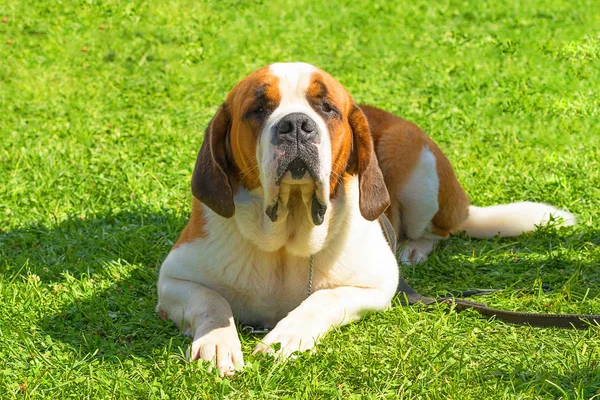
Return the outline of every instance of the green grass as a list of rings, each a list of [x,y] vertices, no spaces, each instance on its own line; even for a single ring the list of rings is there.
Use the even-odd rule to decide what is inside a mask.
[[[475,204],[482,205],[528,199],[556,204],[578,214],[579,226],[566,229],[545,229],[513,239],[479,241],[457,236],[444,243],[426,264],[403,270],[408,280],[427,295],[476,287],[508,289],[484,300],[493,306],[515,310],[600,313],[600,2],[563,0],[495,2],[469,1],[291,1],[135,1],[75,2],[7,0],[0,9],[0,69],[0,397],[5,398],[368,398],[389,397],[446,399],[547,398],[582,399],[600,395],[600,329],[577,331],[517,327],[483,319],[471,312],[453,313],[445,307],[396,307],[330,333],[312,353],[284,363],[249,354],[258,338],[242,337],[248,368],[232,378],[221,379],[198,363],[186,364],[182,356],[189,340],[155,314],[157,270],[186,221],[190,199],[189,180],[205,126],[230,88],[253,69],[275,61],[306,61],[321,67],[339,79],[359,101],[383,107],[418,123],[442,146]],[[543,294],[541,284],[550,284],[554,290]]]

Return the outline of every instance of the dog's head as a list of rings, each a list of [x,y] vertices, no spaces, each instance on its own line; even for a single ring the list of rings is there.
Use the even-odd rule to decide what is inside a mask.
[[[323,221],[332,197],[346,175],[358,175],[360,192],[360,212],[367,220],[375,220],[389,206],[389,197],[378,165],[368,124],[363,112],[354,103],[350,95],[339,82],[323,71],[305,63],[278,63],[257,70],[236,85],[209,124],[197,159],[192,181],[192,191],[195,196],[219,215],[229,218],[235,214],[234,195],[240,186],[250,191],[262,190],[264,210],[272,221],[278,220],[278,208],[287,204],[291,196],[301,197],[314,224],[319,226]]]

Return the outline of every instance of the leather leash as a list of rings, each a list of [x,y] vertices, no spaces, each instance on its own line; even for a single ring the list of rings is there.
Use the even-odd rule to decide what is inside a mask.
[[[560,314],[517,312],[513,311],[491,308],[484,304],[460,299],[450,295],[439,298],[434,298],[421,295],[408,284],[400,274],[399,267],[399,280],[397,291],[400,300],[403,305],[411,305],[419,303],[429,305],[442,303],[452,305],[459,311],[471,309],[488,318],[493,317],[514,324],[542,327],[551,327],[585,329],[593,326],[600,327],[600,315],[590,314]],[[396,254],[396,237],[394,229],[387,217],[383,213],[379,221],[387,241],[394,254]],[[498,290],[471,290],[460,293],[464,296],[484,295],[499,291]]]

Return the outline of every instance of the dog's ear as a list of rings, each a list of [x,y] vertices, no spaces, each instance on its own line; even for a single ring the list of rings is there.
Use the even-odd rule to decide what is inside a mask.
[[[229,218],[233,216],[235,211],[232,186],[229,177],[229,170],[226,152],[227,138],[231,125],[231,119],[224,103],[212,119],[205,132],[204,139],[197,158],[192,178],[191,186],[193,195],[216,213],[224,217]]]
[[[353,136],[353,144],[351,165],[358,175],[359,183],[359,205],[362,216],[367,220],[374,221],[387,209],[390,204],[389,194],[386,187],[383,176],[376,157],[373,141],[367,120],[361,109],[358,106],[354,105],[348,117]]]

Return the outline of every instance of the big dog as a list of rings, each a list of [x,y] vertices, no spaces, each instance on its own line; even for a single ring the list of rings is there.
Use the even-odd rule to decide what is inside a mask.
[[[273,352],[271,344],[280,343],[277,357],[309,349],[331,328],[357,319],[366,313],[388,307],[398,284],[398,262],[423,262],[437,242],[460,230],[475,237],[518,235],[548,221],[551,215],[562,218],[564,225],[574,224],[573,215],[544,204],[526,202],[484,208],[472,207],[447,158],[427,135],[415,125],[385,111],[369,106],[358,106],[344,87],[324,71],[304,63],[278,63],[259,69],[237,84],[217,111],[206,131],[192,177],[191,218],[162,266],[158,283],[159,303],[157,307],[161,317],[171,319],[193,340],[188,357],[213,362],[222,375],[234,373],[235,364],[244,364],[235,321],[271,328],[254,352]],[[397,255],[391,251],[378,220],[384,212],[392,223],[401,248]]]

